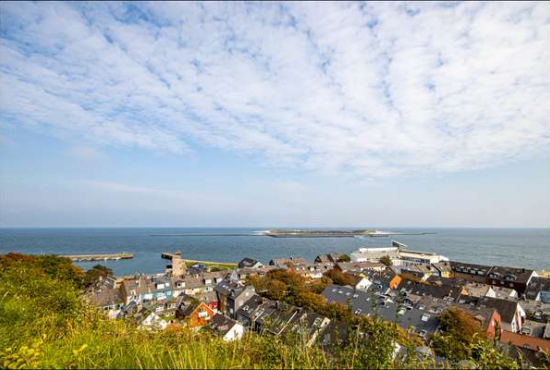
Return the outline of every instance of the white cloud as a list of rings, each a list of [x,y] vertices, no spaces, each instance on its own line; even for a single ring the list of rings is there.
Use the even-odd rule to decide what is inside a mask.
[[[101,145],[130,146],[174,152],[190,151],[197,144],[241,152],[272,165],[331,173],[346,173],[361,179],[417,173],[451,172],[487,167],[547,151],[550,137],[550,7],[547,3],[322,3],[244,4],[182,3],[127,4],[1,3],[0,83],[10,87],[0,89],[1,120],[23,125],[45,127],[55,134],[93,141]]]

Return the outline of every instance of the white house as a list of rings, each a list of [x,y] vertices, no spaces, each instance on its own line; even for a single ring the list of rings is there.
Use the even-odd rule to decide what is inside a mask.
[[[151,331],[152,330],[165,330],[168,325],[168,323],[163,319],[159,317],[156,313],[152,312],[141,322],[141,323],[138,327],[138,329],[147,330]]]
[[[355,285],[355,289],[358,290],[363,291],[367,291],[369,287],[373,284],[370,280],[364,277],[359,277],[361,278],[358,278]]]
[[[223,315],[218,313],[210,321],[208,325],[222,337],[224,341],[230,341],[237,340],[241,339],[244,334],[245,329],[243,325],[236,321]]]

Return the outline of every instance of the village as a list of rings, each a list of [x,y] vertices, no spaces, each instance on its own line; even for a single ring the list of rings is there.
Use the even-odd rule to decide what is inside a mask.
[[[290,334],[300,335],[308,346],[317,343],[324,347],[345,341],[345,327],[341,321],[326,316],[314,309],[315,305],[291,304],[283,301],[287,287],[279,281],[260,285],[261,279],[279,273],[293,277],[318,292],[324,304],[340,305],[359,317],[376,317],[384,321],[394,322],[410,335],[425,343],[440,330],[440,315],[453,307],[474,318],[489,338],[509,345],[515,354],[535,363],[550,352],[550,277],[529,269],[512,267],[490,266],[452,261],[442,255],[408,250],[406,245],[393,240],[392,247],[383,248],[365,247],[347,255],[337,252],[318,256],[312,262],[301,257],[275,258],[264,264],[252,258],[243,258],[234,269],[222,269],[199,263],[191,265],[178,253],[170,254],[171,261],[163,274],[139,275],[128,278],[102,277],[84,292],[84,298],[114,319],[130,320],[144,330],[164,330],[171,325],[184,326],[194,331],[208,330],[227,341],[238,340],[249,330],[264,335],[284,336]],[[417,350],[433,357],[429,346],[419,346]],[[400,350],[399,345],[395,345],[396,355]]]

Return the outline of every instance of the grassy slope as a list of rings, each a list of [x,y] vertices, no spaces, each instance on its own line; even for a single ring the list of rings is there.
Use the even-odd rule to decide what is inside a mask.
[[[137,330],[126,322],[108,320],[94,309],[86,306],[81,302],[80,293],[82,272],[62,259],[20,257],[11,259],[0,255],[0,368],[18,367],[27,368],[346,368],[434,367],[432,362],[422,362],[394,363],[391,359],[391,332],[388,325],[375,324],[367,330],[371,333],[371,340],[357,338],[344,348],[335,348],[333,355],[326,355],[317,347],[308,348],[298,340],[288,344],[282,343],[280,339],[248,333],[242,341],[227,343],[208,333],[193,334],[182,328],[172,328],[160,333],[150,333]]]

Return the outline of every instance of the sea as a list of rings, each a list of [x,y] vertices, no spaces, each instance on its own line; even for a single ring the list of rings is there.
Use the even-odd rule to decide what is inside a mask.
[[[334,252],[349,253],[361,247],[379,247],[390,246],[392,239],[406,244],[410,250],[432,252],[444,255],[453,260],[480,264],[521,267],[542,270],[550,270],[550,229],[451,228],[398,228],[386,227],[377,229],[399,233],[434,233],[426,235],[394,235],[386,237],[320,238],[276,238],[258,235],[270,227],[260,228],[0,228],[0,253],[17,252],[29,254],[58,254],[133,253],[135,258],[127,260],[76,263],[86,269],[99,263],[111,268],[118,277],[140,273],[149,274],[163,272],[168,261],[161,258],[161,252],[181,251],[183,258],[199,260],[226,262],[237,262],[246,256],[268,264],[270,259],[278,257],[302,256],[311,261],[319,254]]]

